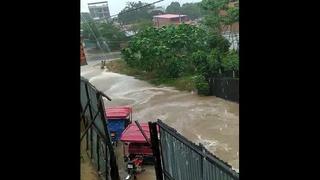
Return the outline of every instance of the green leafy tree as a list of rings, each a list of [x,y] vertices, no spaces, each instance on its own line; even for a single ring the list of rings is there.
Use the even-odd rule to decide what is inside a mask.
[[[122,51],[123,56],[128,65],[148,72],[154,72],[158,77],[165,78],[176,78],[185,75],[192,75],[197,74],[196,83],[200,89],[200,93],[209,94],[212,90],[213,79],[216,77],[221,75],[224,70],[223,61],[224,56],[227,55],[230,44],[224,37],[219,34],[213,34],[199,27],[183,24],[176,26],[170,26],[159,28],[149,27],[144,30],[139,32],[129,43],[129,47]]]
[[[117,27],[111,23],[102,23],[98,25],[101,36],[104,39],[102,40],[104,45],[111,50],[116,50],[120,49],[120,44],[126,41],[127,38],[126,37],[125,33],[118,27]]]
[[[81,15],[81,24],[82,34],[85,39],[88,39],[96,42],[99,48],[103,49],[107,51],[120,49],[120,43],[127,41],[127,38],[124,32],[122,31],[116,26],[111,22],[100,22],[94,21],[88,13],[84,13],[82,14]]]
[[[233,24],[234,23],[239,22],[239,8],[237,7],[229,7],[226,12],[227,12],[226,16],[224,18],[224,24],[229,25]]]
[[[149,20],[142,20],[138,22],[134,24],[133,23],[129,29],[130,30],[136,33],[139,33],[137,32],[142,31],[148,28],[148,27],[152,27],[153,26],[153,22]]]
[[[207,94],[211,94],[213,86],[213,81],[215,77],[219,76],[221,73],[222,64],[221,57],[222,59],[221,54],[217,49],[213,49],[210,53],[209,56],[206,52],[202,51],[198,51],[192,54],[193,60],[195,64],[196,68],[196,72],[198,76],[202,76],[204,78],[200,82],[196,82],[196,84],[206,82],[208,86],[208,90]]]
[[[150,27],[138,33],[129,43],[129,47],[123,51],[124,59],[131,65],[146,71],[157,71],[157,75],[167,77],[174,78],[182,75],[185,73],[192,73],[194,70],[194,66],[192,63],[191,54],[197,49],[208,49],[208,43],[203,43],[208,40],[207,38],[207,33],[203,29],[185,24],[180,24],[182,25],[163,27],[158,29]]]
[[[233,77],[235,77],[235,72],[238,72],[239,70],[239,56],[237,52],[233,50],[233,51],[228,52],[223,58],[222,65],[224,67],[225,71],[232,71],[233,73]]]
[[[128,2],[125,8],[119,13],[118,17],[118,21],[122,24],[126,25],[129,24],[133,24],[142,20],[147,20],[152,21],[152,15],[151,13],[154,8],[154,6],[153,5],[147,6],[146,7],[147,3],[143,3],[140,1],[138,2]],[[144,5],[145,7],[143,7]],[[141,8],[142,7],[144,8]]]
[[[198,18],[202,16],[202,13],[201,8],[199,4],[200,3],[186,3],[181,6],[181,14],[185,14],[186,15],[191,19],[193,20]]]
[[[227,10],[227,6],[229,2],[229,0],[202,0],[201,5],[201,6],[204,10],[208,12],[208,15],[205,16],[204,24],[212,31],[217,32],[221,32],[222,28],[224,24],[225,18],[221,13],[223,11]]]
[[[181,11],[181,7],[179,2],[171,2],[171,3],[168,7],[167,5],[166,12],[167,13],[179,14]]]
[[[89,13],[81,13],[81,29],[83,30],[82,33],[83,37],[90,40],[97,40],[98,34],[99,34],[98,30],[94,21],[90,15]]]

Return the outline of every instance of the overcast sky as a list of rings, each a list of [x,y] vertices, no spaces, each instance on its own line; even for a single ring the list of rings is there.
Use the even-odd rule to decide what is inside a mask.
[[[110,15],[118,14],[125,6],[126,4],[126,2],[138,2],[139,0],[112,0],[107,0],[108,2],[110,13]],[[158,6],[162,6],[166,7],[167,6],[172,2],[176,1],[180,3],[181,5],[185,3],[195,2],[199,2],[202,0],[165,0],[161,2],[154,5]],[[106,0],[80,0],[81,2],[81,12],[89,12],[88,7],[88,3],[104,1]],[[150,3],[157,1],[158,0],[140,0],[141,1],[141,2]]]

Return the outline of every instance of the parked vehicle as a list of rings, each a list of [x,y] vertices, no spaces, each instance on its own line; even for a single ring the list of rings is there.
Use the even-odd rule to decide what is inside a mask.
[[[116,107],[110,107],[106,109],[106,115],[108,122],[108,127],[111,134],[112,142],[116,145],[119,140],[122,133],[125,129],[132,121],[132,108],[127,106],[118,106]]]
[[[127,166],[127,170],[128,174],[126,178],[126,180],[135,179],[136,179],[137,174],[138,174],[144,171],[144,169],[142,169],[143,158],[142,156],[138,157],[138,155],[136,158],[131,161],[128,161]]]
[[[125,161],[130,161],[134,159],[138,156],[142,156],[143,160],[143,163],[148,163],[153,162],[153,152],[151,146],[135,123],[131,123],[123,132],[120,139],[124,144],[123,147]],[[140,125],[148,140],[149,139],[150,141],[150,134],[149,127],[148,123],[140,123]]]

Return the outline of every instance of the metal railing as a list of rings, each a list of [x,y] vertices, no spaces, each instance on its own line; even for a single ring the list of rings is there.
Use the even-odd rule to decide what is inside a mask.
[[[100,177],[104,180],[120,180],[118,169],[116,161],[116,157],[113,149],[111,141],[111,137],[107,127],[107,123],[105,115],[105,110],[102,97],[104,97],[110,100],[111,99],[98,90],[90,83],[85,79],[81,77],[80,84],[80,95],[81,93],[80,102],[80,118],[83,124],[84,129],[82,132],[80,140],[86,141],[85,148],[89,157],[90,158]]]
[[[163,123],[160,119],[154,124],[158,125],[159,129],[160,139],[158,143],[154,140],[157,136],[152,128],[149,128],[153,138],[153,149],[156,161],[156,168],[157,180],[227,180],[239,180],[239,174],[231,168],[232,167],[212,154],[202,145],[197,145],[188,140],[180,134],[174,129]],[[153,123],[149,123],[149,125],[154,126]]]

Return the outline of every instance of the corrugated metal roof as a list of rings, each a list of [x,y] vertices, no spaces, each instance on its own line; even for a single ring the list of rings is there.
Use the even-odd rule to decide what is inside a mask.
[[[187,15],[183,15],[179,14],[181,15],[177,14],[165,14],[161,15],[157,15],[153,17],[162,18],[175,18],[184,17]]]
[[[110,107],[106,109],[106,114],[107,118],[114,118],[112,119],[119,118],[125,118],[132,112],[132,108],[127,106],[119,106],[115,107]]]
[[[121,141],[130,142],[134,142],[145,143],[147,142],[143,135],[142,134],[138,127],[135,123],[131,123],[123,132],[121,136]],[[146,135],[149,140],[150,138],[150,132],[148,123],[140,123],[141,128],[142,128]]]

